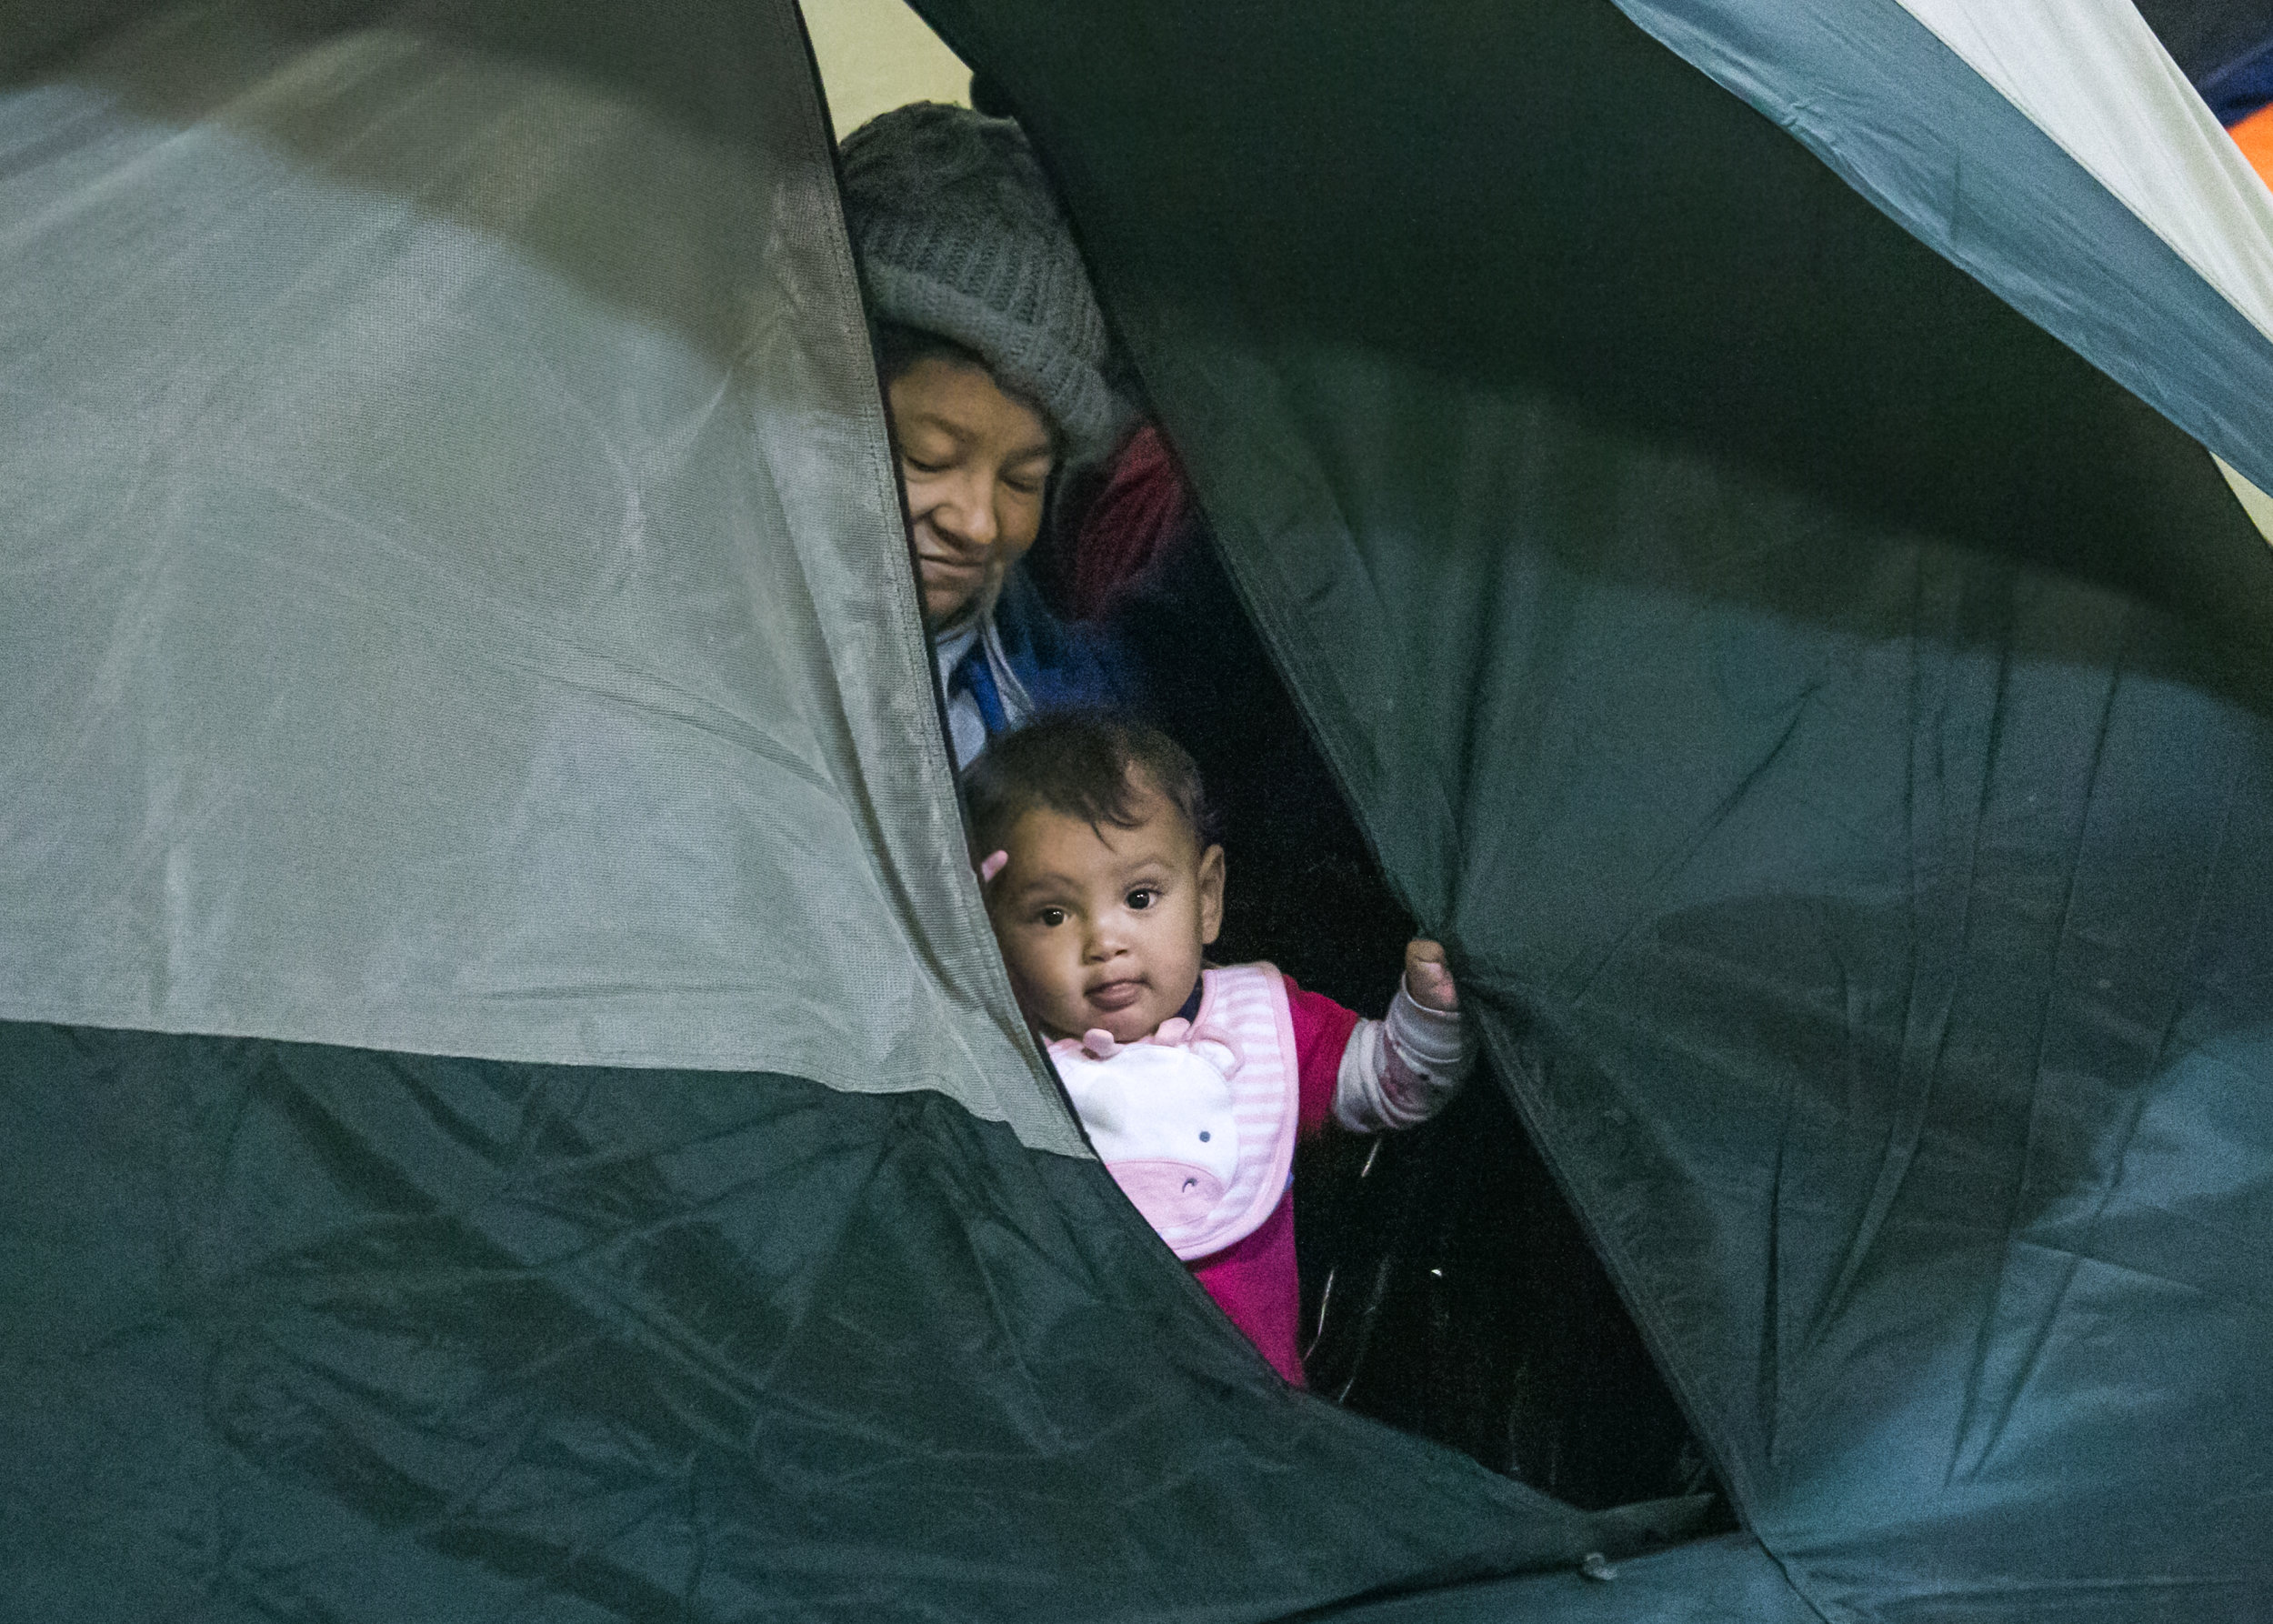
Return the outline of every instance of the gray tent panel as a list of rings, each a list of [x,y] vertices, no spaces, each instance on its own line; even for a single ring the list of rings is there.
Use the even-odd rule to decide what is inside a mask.
[[[327,17],[253,5],[151,14],[62,71],[34,73],[0,101],[0,214],[10,272],[0,290],[0,396],[8,405],[9,583],[0,610],[0,1012],[19,1019],[238,1034],[523,1060],[775,1069],[856,1088],[938,1088],[1053,1149],[1083,1148],[1012,1003],[960,847],[883,423],[823,125],[795,15],[772,5],[514,21],[414,6]]]

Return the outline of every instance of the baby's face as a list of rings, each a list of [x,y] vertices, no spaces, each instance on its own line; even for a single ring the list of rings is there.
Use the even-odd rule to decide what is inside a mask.
[[[1009,860],[988,889],[989,912],[1021,1005],[1050,1038],[1075,1037],[1100,1028],[1122,1043],[1143,1038],[1179,1010],[1198,981],[1203,948],[1216,939],[1220,927],[1224,877],[1222,847],[1202,846],[1174,804],[1142,782],[1132,809],[1142,817],[1136,827],[1098,826],[1047,810],[1030,811],[1018,821],[1004,848]]]

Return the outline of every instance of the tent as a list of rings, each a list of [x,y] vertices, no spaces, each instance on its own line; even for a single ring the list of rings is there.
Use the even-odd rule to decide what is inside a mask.
[[[2148,0],[2141,12],[2223,125],[2230,130],[2260,175],[2273,174],[2273,8],[2258,0],[2238,4],[2207,4],[2202,0]]]
[[[1686,1541],[1681,1505],[1584,1511],[1274,1380],[1096,1167],[1010,1000],[962,848],[821,108],[791,7],[108,3],[10,11],[0,35],[0,1614],[28,1619],[2256,1619],[2273,1606],[2273,1256],[2272,560],[2220,474],[2273,487],[2273,200],[2122,0],[1967,9],[1947,0],[1537,0],[1481,9],[932,1],[926,15],[1017,107],[1059,177],[1113,316],[1215,526],[1227,565],[1399,896],[1451,946],[1503,1082],[1712,1457],[1743,1529]]]
[[[2204,0],[2147,0],[2140,11],[2179,66],[2203,95],[2222,125],[2231,127],[2244,122],[2273,97],[2273,8],[2260,0],[2208,3]]]

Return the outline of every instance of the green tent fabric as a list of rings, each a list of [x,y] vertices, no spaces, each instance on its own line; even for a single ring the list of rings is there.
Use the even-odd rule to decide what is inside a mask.
[[[1262,627],[1401,894],[1452,945],[1498,1065],[1722,1471],[1747,1531],[1675,1545],[1694,1506],[1585,1514],[1277,1383],[1117,1196],[1020,1027],[966,872],[818,100],[789,7],[18,6],[0,36],[0,1588],[17,1616],[75,1619],[2251,1619],[2273,1604],[2266,1404],[2273,782],[2264,660],[2273,567],[2198,443],[2273,485],[2273,373],[2247,256],[2140,208],[1907,5],[1609,5],[1544,0],[1480,15],[1328,5],[1302,19],[1149,0],[1081,16],[1013,0],[936,0],[926,11],[1014,100],[1060,178],[1108,302]]]
[[[1584,1517],[1448,1454],[1285,1390],[1157,1248],[1094,1162],[1031,1151],[932,1090],[857,1095],[786,1077],[534,1067],[239,1040],[19,1025],[7,1030],[5,1520],[11,1614],[55,1620],[299,1616],[380,1619],[748,1618],[1267,1619],[1393,1585],[1556,1568],[1656,1542],[1666,1513]]]
[[[1291,17],[1163,3],[1066,31],[1016,0],[928,0],[926,14],[1019,111],[1051,154],[1115,314],[1249,603],[1414,916],[1447,938],[1510,1083],[1757,1534],[1830,1619],[2256,1619],[2273,1604],[2272,1409],[2262,1399],[2273,1292],[2263,1248],[2273,1134],[2267,1012],[2273,565],[2198,446],[2087,361],[2109,367],[2261,463],[2273,343],[1904,8],[1675,5],[1537,5],[1474,15],[1333,5]],[[1635,23],[1740,84],[1775,121],[1744,108]],[[1942,118],[1896,125],[1880,100],[1896,85]],[[2057,324],[2065,348],[1949,262]]]
[[[1429,1581],[1557,1569],[1659,1542],[1691,1507],[1591,1517],[1281,1386],[1095,1165],[1012,1003],[966,867],[825,126],[794,14],[224,6],[31,20],[7,35],[0,347],[9,502],[0,679],[0,1554],[7,1615],[46,1619],[1267,1618]]]

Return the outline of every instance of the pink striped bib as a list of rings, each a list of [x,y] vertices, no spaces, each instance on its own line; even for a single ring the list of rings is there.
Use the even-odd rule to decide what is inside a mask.
[[[1062,1038],[1049,1045],[1050,1055],[1107,1170],[1180,1259],[1205,1258],[1257,1230],[1277,1206],[1287,1185],[1297,1135],[1299,1099],[1297,1053],[1284,979],[1268,963],[1204,970],[1200,1007],[1193,1023],[1172,1019],[1147,1038],[1122,1047],[1096,1033],[1094,1046]]]

